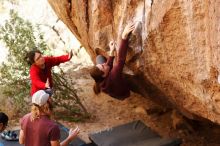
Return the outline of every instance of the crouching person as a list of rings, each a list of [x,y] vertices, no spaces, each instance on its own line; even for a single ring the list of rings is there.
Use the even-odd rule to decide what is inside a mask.
[[[49,96],[44,90],[38,90],[32,97],[32,104],[31,113],[27,114],[20,120],[21,126],[21,128],[19,138],[19,142],[20,144],[24,144],[26,146],[66,146],[73,140],[74,140],[79,132],[79,128],[73,129],[75,130],[71,129],[70,128],[69,135],[64,141],[60,142],[60,130],[58,126],[54,121],[49,118],[52,114],[52,107]]]

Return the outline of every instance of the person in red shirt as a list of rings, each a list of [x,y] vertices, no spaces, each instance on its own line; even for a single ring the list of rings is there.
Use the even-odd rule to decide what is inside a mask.
[[[36,92],[35,92],[32,97],[32,102],[31,113],[29,113],[23,116],[20,120],[21,129],[20,131],[19,138],[19,142],[20,144],[24,144],[26,146],[66,146],[72,141],[76,138],[79,132],[80,131],[78,127],[74,129],[70,129],[68,137],[64,140],[65,141],[60,142],[60,138],[61,138],[59,126],[52,120],[50,118],[52,114],[51,102],[49,100],[49,94],[47,94],[44,90],[40,90]]]
[[[51,90],[53,86],[51,71],[52,67],[68,61],[71,59],[73,54],[71,49],[69,54],[56,57],[44,57],[40,51],[39,50],[35,50],[27,53],[26,58],[27,62],[31,65],[30,70],[31,88],[31,96],[36,92],[39,90],[44,90],[50,94],[50,95],[52,94],[52,90]]]
[[[126,58],[127,51],[128,47],[128,39],[130,34],[134,29],[135,28],[134,23],[131,23],[126,26],[122,34],[122,38],[120,43],[119,48],[117,51],[117,57],[115,60],[114,66],[113,64],[115,51],[115,45],[116,45],[112,40],[109,44],[110,49],[110,53],[107,62],[104,56],[102,56],[98,55],[96,59],[96,65],[90,70],[90,74],[95,81],[95,85],[93,87],[94,92],[97,94],[101,92],[102,91],[117,99],[123,100],[124,99],[130,96],[130,91],[129,87],[127,83],[123,77],[122,73]]]

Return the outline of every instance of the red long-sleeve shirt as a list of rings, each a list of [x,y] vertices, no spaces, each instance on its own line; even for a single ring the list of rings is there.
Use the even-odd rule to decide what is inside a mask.
[[[45,68],[43,69],[39,68],[37,65],[33,64],[30,69],[31,88],[31,95],[32,95],[36,92],[40,90],[44,90],[47,79],[48,77],[49,81],[50,87],[53,87],[53,85],[51,71],[52,67],[55,66],[59,65],[61,63],[65,63],[63,62],[69,61],[69,55],[62,55],[64,56],[52,57],[44,57],[45,61]]]
[[[114,57],[112,57],[110,56],[107,61],[107,63],[110,67],[110,71],[106,78],[101,82],[101,90],[113,97],[119,99],[123,99],[130,96],[130,90],[128,85],[124,79],[122,75],[122,73],[126,58],[128,46],[128,39],[124,40],[122,39],[120,43],[119,50],[118,52],[116,61],[114,65],[113,66]]]

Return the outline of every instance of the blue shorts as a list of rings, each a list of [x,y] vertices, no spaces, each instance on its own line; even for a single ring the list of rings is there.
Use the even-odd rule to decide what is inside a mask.
[[[53,94],[53,89],[51,88],[46,88],[44,91],[48,94],[49,94],[50,98]]]

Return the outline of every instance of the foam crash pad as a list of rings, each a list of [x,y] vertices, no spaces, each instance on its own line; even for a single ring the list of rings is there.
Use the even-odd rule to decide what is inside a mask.
[[[96,133],[89,134],[89,137],[92,142],[98,146],[178,146],[181,144],[181,140],[177,139],[169,139],[161,138],[157,133],[153,131],[142,122],[140,121],[135,121],[133,122],[118,126]]]
[[[0,146],[21,146],[18,141],[7,141],[1,138],[1,135],[0,138]],[[60,129],[61,135],[61,141],[65,139],[68,135],[69,129],[67,128],[63,125],[61,123],[57,123]],[[69,146],[80,146],[84,144],[85,144],[85,142],[79,138],[77,137],[76,139],[69,144]],[[19,130],[16,130],[16,133],[19,133]]]

